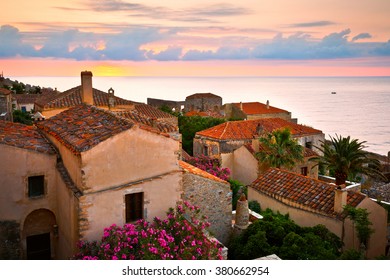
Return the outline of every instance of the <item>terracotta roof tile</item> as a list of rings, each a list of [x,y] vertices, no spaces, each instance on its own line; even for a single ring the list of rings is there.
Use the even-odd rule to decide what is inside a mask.
[[[186,99],[190,99],[205,98],[221,98],[221,97],[211,93],[197,93],[186,97]]]
[[[174,115],[167,113],[156,108],[152,106],[145,104],[138,104],[136,105],[135,106],[135,110],[144,115],[150,118],[159,119],[171,119],[176,118]]]
[[[215,176],[192,165],[188,163],[183,161],[179,161],[179,164],[181,168],[185,171],[189,172],[189,173],[203,177],[217,182],[228,184],[228,182],[221,179]]]
[[[118,116],[128,119],[139,124],[142,124],[147,126],[159,132],[164,133],[168,133],[178,131],[178,127],[175,126],[167,122],[156,120],[158,119],[151,118],[139,113],[139,111],[134,110],[130,111],[126,110],[128,111],[114,111],[113,113]]]
[[[240,109],[242,105],[242,110],[245,114],[250,115],[264,114],[281,113],[288,113],[288,111],[278,108],[269,105],[267,109],[267,105],[259,102],[248,102],[246,103],[233,103],[233,105]]]
[[[126,119],[117,116],[110,112],[88,105],[83,104],[71,108],[44,121],[36,123],[37,127],[54,137],[72,151],[73,153],[78,154],[81,152],[86,151],[98,144],[115,135],[133,127],[134,123]]]
[[[20,148],[31,150],[42,153],[51,154],[55,154],[55,151],[51,144],[40,134],[36,127],[24,125],[22,124],[3,121],[0,120],[0,144],[3,144]]]
[[[320,213],[328,216],[337,217],[341,217],[339,213],[338,215],[334,210],[335,186],[331,184],[318,180],[310,178],[291,172],[274,168],[269,169],[252,183],[250,187],[259,192],[274,198],[274,199],[288,201],[292,204],[295,203],[302,206],[307,210]],[[360,193],[349,191],[347,197],[347,204],[356,207],[366,196]]]
[[[0,88],[0,94],[4,95],[8,95],[12,93],[13,92],[9,90],[4,88]]]
[[[17,103],[20,104],[34,104],[37,99],[41,97],[41,94],[12,94],[13,98],[16,99]]]
[[[252,139],[258,136],[258,127],[260,126],[264,132],[271,132],[276,129],[279,129],[287,127],[290,128],[291,132],[294,137],[298,137],[308,135],[322,134],[322,131],[306,126],[297,124],[278,118],[269,118],[265,119],[260,119],[240,121],[229,121],[202,131],[196,133],[196,135],[202,136],[210,138],[222,140],[233,139]]]
[[[82,104],[81,86],[77,86],[66,91],[62,92],[55,91],[51,93],[42,95],[35,103],[45,109],[64,108],[75,106]],[[95,89],[93,89],[93,97],[95,106],[109,106],[109,94],[105,92]],[[133,105],[137,103],[114,96],[115,100],[115,105]]]

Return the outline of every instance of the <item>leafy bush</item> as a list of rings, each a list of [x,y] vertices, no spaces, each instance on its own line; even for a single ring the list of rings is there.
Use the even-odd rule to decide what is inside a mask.
[[[176,209],[171,208],[167,213],[167,219],[163,220],[156,217],[152,224],[144,220],[140,220],[134,224],[126,224],[122,227],[114,224],[104,230],[101,240],[90,242],[80,241],[78,245],[79,253],[74,256],[74,259],[95,260],[115,260],[119,259],[138,260],[149,260],[172,259],[178,260],[185,259],[189,260],[194,259],[222,259],[221,252],[222,248],[216,241],[212,241],[204,234],[204,230],[211,225],[206,221],[206,217],[200,217],[200,211],[198,207],[193,206],[186,202],[176,204]]]
[[[340,255],[342,244],[341,240],[322,225],[318,225],[314,227],[300,227],[286,215],[275,213],[268,209],[262,213],[263,219],[255,222],[249,226],[247,230],[240,235],[232,239],[229,248],[229,259],[253,259],[272,254],[277,254],[280,258],[288,260],[297,259],[309,259],[313,260],[320,259],[337,259]]]
[[[259,203],[260,202],[254,201],[256,200],[252,200],[248,202],[248,205],[249,209],[257,213],[261,213],[261,207]]]
[[[220,167],[220,163],[219,163],[218,159],[212,158],[202,155],[198,157],[192,157],[187,161],[194,166],[211,174],[221,179],[226,181],[229,179],[230,173],[230,169]]]

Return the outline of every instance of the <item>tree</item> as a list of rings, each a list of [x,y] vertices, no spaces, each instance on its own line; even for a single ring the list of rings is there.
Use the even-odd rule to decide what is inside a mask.
[[[283,129],[275,130],[271,133],[268,133],[264,136],[259,139],[262,149],[257,153],[257,157],[262,161],[273,167],[281,168],[282,167],[290,168],[294,167],[297,162],[301,162],[304,158],[303,153],[303,147],[294,139],[292,139],[291,132],[287,127]]]
[[[101,240],[90,242],[80,241],[78,245],[79,251],[74,257],[74,259],[116,260],[120,259],[135,260],[152,260],[171,259],[178,260],[185,259],[189,260],[194,259],[222,259],[222,247],[215,240],[211,240],[205,235],[204,230],[208,228],[210,224],[206,221],[206,217],[200,215],[200,208],[191,205],[187,202],[181,202],[177,204],[175,209],[171,208],[167,213],[167,218],[163,220],[156,217],[152,223],[142,220],[137,221],[135,224],[126,224],[122,227],[114,224],[104,230]]]
[[[32,125],[33,123],[33,121],[29,113],[28,112],[24,112],[20,110],[14,110],[13,113],[13,121],[16,122],[28,125]]]
[[[338,136],[334,137],[330,137],[330,141],[322,142],[321,147],[317,147],[324,155],[312,159],[317,161],[320,166],[324,166],[336,180],[336,185],[344,185],[347,179],[353,180],[357,174],[364,174],[370,176],[377,176],[384,178],[383,174],[380,171],[380,162],[376,159],[369,157],[369,154],[363,150],[365,141],[360,142],[356,139],[351,139],[350,136],[346,137]]]
[[[275,213],[268,209],[261,213],[264,219],[256,221],[249,226],[241,235],[234,237],[230,243],[228,252],[230,259],[253,259],[272,254],[277,254],[280,258],[288,260],[291,259],[319,259],[326,260],[339,258],[342,245],[341,239],[331,232],[324,225],[318,225],[314,227],[300,227],[286,215]]]
[[[191,116],[190,117],[186,116],[179,116],[178,119],[179,127],[179,131],[182,135],[182,147],[188,154],[193,155],[193,140],[195,136],[196,132],[212,127],[225,122],[225,120],[223,119],[209,117]]]

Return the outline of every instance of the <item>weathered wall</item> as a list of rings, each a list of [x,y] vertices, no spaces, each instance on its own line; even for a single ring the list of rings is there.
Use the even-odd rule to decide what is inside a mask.
[[[211,224],[209,231],[222,243],[226,244],[230,237],[232,222],[232,196],[229,184],[215,181],[206,178],[187,172],[183,173],[183,200],[189,201],[192,204],[200,207],[202,214],[208,217],[208,220]]]
[[[48,134],[46,134],[46,136],[50,141],[56,147],[59,152],[61,156],[61,158],[71,178],[75,184],[80,190],[84,190],[85,189],[85,185],[83,183],[82,173],[81,166],[81,157],[73,153],[55,138],[52,136]]]
[[[372,224],[372,228],[374,231],[369,241],[367,248],[367,258],[374,258],[381,255],[384,255],[387,242],[387,211],[383,207],[379,205],[375,202],[368,198],[366,198],[359,204],[357,208],[365,208],[369,213],[369,219]]]
[[[27,215],[35,209],[44,208],[49,209],[56,213],[56,192],[57,178],[55,166],[56,164],[56,155],[49,155],[25,149],[18,148],[6,145],[0,145],[0,170],[1,174],[0,179],[0,184],[2,191],[0,198],[0,220],[13,220],[21,223]],[[31,198],[28,197],[28,176],[45,175],[45,194],[43,197]]]
[[[167,212],[170,207],[174,208],[177,201],[179,201],[182,193],[181,182],[181,172],[172,172],[171,174],[159,177],[149,181],[140,182],[140,183],[121,188],[113,189],[107,189],[103,191],[92,192],[80,198],[80,212],[86,221],[80,229],[83,240],[97,240],[101,238],[104,228],[113,224],[122,225],[125,223],[125,194],[144,192],[144,218],[151,222],[155,216],[165,218]]]
[[[15,221],[10,221],[0,220],[0,260],[17,260],[22,258],[22,254],[20,244],[20,224]]]
[[[198,98],[186,98],[185,103],[185,110],[186,112],[191,111],[201,111],[203,112],[209,110],[219,110],[222,106],[222,98],[220,97],[200,97]]]
[[[263,114],[259,114],[247,115],[247,119],[249,120],[258,119],[275,118],[280,118],[289,121],[291,120],[291,113],[289,112],[283,112],[285,113],[280,112],[282,113],[277,113]]]
[[[56,167],[56,155],[49,155],[28,150],[4,145],[0,145],[1,150],[0,155],[0,185],[2,188],[2,194],[0,197],[0,221],[17,225],[18,229],[19,247],[19,253],[20,258],[26,258],[26,236],[39,233],[40,230],[44,229],[51,232],[52,257],[62,259],[70,257],[72,253],[69,250],[76,241],[68,232],[72,219],[63,217],[62,212],[71,211],[72,206],[68,202],[66,206],[58,206],[58,202],[65,203],[69,201],[68,197],[63,195],[66,190],[65,185],[61,179]],[[31,222],[25,222],[37,211],[45,211],[53,213],[54,221],[58,221],[60,233],[58,237],[54,237],[53,232],[53,228],[38,219],[37,226],[40,225],[40,228],[31,229]],[[28,176],[45,175],[45,196],[30,198],[28,196]],[[25,228],[26,223],[30,228]],[[14,226],[12,232],[16,230]]]
[[[307,142],[311,142],[312,144],[312,150],[319,154],[320,155],[322,155],[321,151],[317,148],[315,147],[321,147],[322,142],[325,141],[325,135],[323,134],[318,134],[314,135],[310,135],[299,137],[293,137],[297,139],[298,143],[304,147],[306,147],[305,146]]]
[[[311,227],[320,224],[324,225],[332,232],[341,238],[342,236],[342,221],[328,217],[324,215],[319,214],[307,211],[307,210],[295,208],[263,194],[250,187],[248,189],[248,200],[255,200],[259,202],[262,209],[270,208],[274,211],[278,211],[283,214],[289,214],[290,218],[295,221],[298,225]]]
[[[248,185],[258,178],[259,172],[258,160],[254,157],[252,153],[250,153],[246,147],[242,146],[234,151],[233,153],[225,154],[221,154],[221,166],[225,168],[229,168],[231,171],[231,179],[237,180],[245,185]]]
[[[111,137],[105,141],[100,143],[91,149],[81,154],[83,179],[86,188],[90,191],[98,191],[143,179],[179,170],[177,162],[180,150],[180,142],[167,137],[144,130],[134,126],[133,128]]]

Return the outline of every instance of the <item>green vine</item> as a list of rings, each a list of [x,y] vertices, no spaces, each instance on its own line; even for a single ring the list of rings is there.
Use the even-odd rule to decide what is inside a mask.
[[[360,243],[367,247],[368,242],[370,237],[374,231],[370,226],[372,225],[372,224],[368,218],[369,213],[367,209],[359,208],[358,209],[353,207],[347,204],[344,208],[345,212],[346,210],[347,215],[354,223]]]

